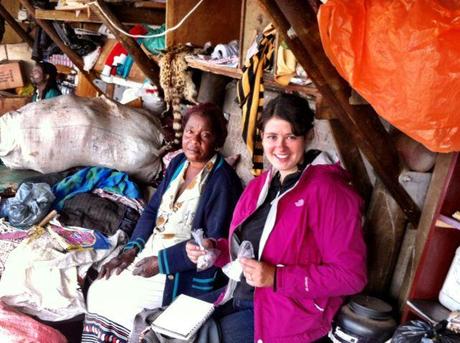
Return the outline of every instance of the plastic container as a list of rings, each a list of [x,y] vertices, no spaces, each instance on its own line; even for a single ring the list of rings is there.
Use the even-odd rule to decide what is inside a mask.
[[[332,329],[329,334],[329,338],[336,343],[377,343],[384,342],[391,338],[397,325],[391,315],[392,311],[392,307],[380,299],[369,296],[359,295],[352,298],[348,304],[342,306],[333,323]]]
[[[456,311],[460,310],[460,246],[457,250],[445,280],[439,295],[439,302],[451,311]]]

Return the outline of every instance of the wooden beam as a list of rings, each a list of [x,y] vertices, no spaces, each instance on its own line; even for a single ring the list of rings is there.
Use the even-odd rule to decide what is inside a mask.
[[[0,5],[0,14],[7,22],[16,33],[31,47],[33,47],[33,40],[24,29],[20,24],[18,24],[5,7],[1,4]]]
[[[63,53],[67,55],[69,58],[81,72],[85,77],[98,92],[105,93],[94,84],[93,82],[97,77],[94,71],[90,71],[88,72],[83,69],[84,64],[82,58],[72,50],[64,44],[64,43],[57,34],[51,24],[44,20],[38,19],[35,18],[36,23],[42,28],[57,46],[61,49]],[[19,0],[21,3],[34,18],[35,11],[33,6],[30,2],[30,0]]]
[[[342,123],[337,119],[331,119],[329,122],[330,126],[338,151],[344,162],[346,169],[350,172],[353,184],[365,201],[366,207],[369,203],[373,189],[371,182],[359,150],[354,142],[350,140],[349,135],[343,127]]]
[[[155,9],[146,9],[127,7],[128,6],[111,5],[107,4],[115,16],[124,24],[133,24],[141,22],[146,24],[155,25],[162,25],[165,21],[165,10]],[[51,10],[37,9],[35,11],[35,17],[39,19],[48,20],[54,20],[70,22],[79,22],[100,23],[101,21],[99,17],[94,13],[85,10],[77,11]]]
[[[153,60],[148,57],[138,44],[134,38],[122,34],[115,26],[127,31],[127,30],[102,0],[96,0],[95,3],[90,3],[91,10],[98,15],[101,21],[108,27],[118,40],[133,58],[135,62],[145,75],[150,79],[152,83],[156,85],[159,90],[161,90],[159,79],[159,67]]]
[[[270,15],[281,36],[287,43],[322,95],[337,115],[344,128],[369,161],[376,173],[409,220],[413,223],[417,223],[420,216],[420,210],[413,200],[400,184],[398,178],[401,167],[398,155],[387,133],[373,111],[369,116],[369,111],[352,107],[348,101],[348,95],[346,91],[349,86],[340,76],[325,55],[320,39],[316,15],[310,6],[308,0],[290,0],[289,2],[277,0],[259,0],[260,4]],[[294,31],[295,35],[288,35],[288,31]]]

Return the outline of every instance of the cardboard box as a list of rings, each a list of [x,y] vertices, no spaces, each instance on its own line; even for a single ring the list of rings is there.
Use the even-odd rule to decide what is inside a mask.
[[[7,92],[1,92],[0,90],[0,116],[10,111],[13,111],[18,109],[30,102],[31,102],[32,98],[30,97],[19,96],[11,95],[7,94]]]
[[[24,86],[24,83],[19,62],[11,62],[9,63],[0,64],[0,90],[10,89],[13,88],[20,87]]]

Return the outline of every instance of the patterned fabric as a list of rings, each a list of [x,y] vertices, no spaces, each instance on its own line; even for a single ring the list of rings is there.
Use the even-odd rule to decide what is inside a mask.
[[[205,166],[200,172],[190,183],[184,191],[176,199],[179,188],[185,181],[185,172],[188,168],[189,162],[185,162],[178,176],[171,182],[162,199],[159,209],[154,233],[158,236],[157,243],[163,240],[172,241],[176,244],[180,242],[191,238],[192,223],[201,193],[206,180],[216,161],[218,155],[215,155]],[[162,246],[157,249],[160,250],[166,248],[166,246]],[[167,244],[170,246],[173,244]]]
[[[102,198],[105,198],[113,201],[127,206],[135,210],[140,213],[141,215],[146,205],[143,199],[133,199],[114,193],[100,189],[97,189],[92,192]]]
[[[256,127],[256,123],[263,108],[264,89],[263,80],[263,73],[267,62],[272,56],[274,49],[274,43],[276,31],[272,24],[269,24],[260,35],[256,38],[257,50],[252,56],[248,57],[242,71],[242,76],[237,85],[237,93],[239,102],[242,109],[242,135],[245,142],[252,157],[253,167],[252,171],[254,175],[260,175],[263,169],[263,152],[261,139],[259,131]]]
[[[125,173],[102,167],[87,167],[70,176],[53,186],[52,190],[56,197],[56,199],[53,205],[58,211],[63,208],[65,200],[72,198],[76,194],[87,192],[91,192],[93,189],[100,188],[106,190],[132,198],[141,198],[141,194],[136,184],[131,181],[126,173]]]
[[[119,343],[123,343],[127,342],[127,338],[131,332],[122,326],[116,324],[102,316],[94,314],[89,313],[85,315],[85,321],[83,329],[82,342],[92,343],[103,342]]]
[[[24,230],[18,229],[10,225],[6,222],[4,218],[0,218],[0,277],[4,270],[6,261],[11,251],[13,251],[28,234],[28,232]]]

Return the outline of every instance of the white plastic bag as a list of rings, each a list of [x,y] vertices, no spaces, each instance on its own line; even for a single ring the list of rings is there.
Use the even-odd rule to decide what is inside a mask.
[[[197,262],[197,271],[202,271],[207,269],[213,266],[216,260],[220,253],[219,249],[206,249],[203,244],[204,236],[204,229],[197,229],[192,231],[192,235],[195,241],[200,247],[201,250],[206,250],[206,254],[198,257]]]
[[[240,258],[247,258],[251,259],[255,257],[254,250],[251,242],[247,241],[243,241],[240,246],[238,251],[237,258],[233,261],[225,265],[222,269],[225,274],[231,279],[238,282],[241,280],[241,276],[243,271],[241,264],[239,261]]]

